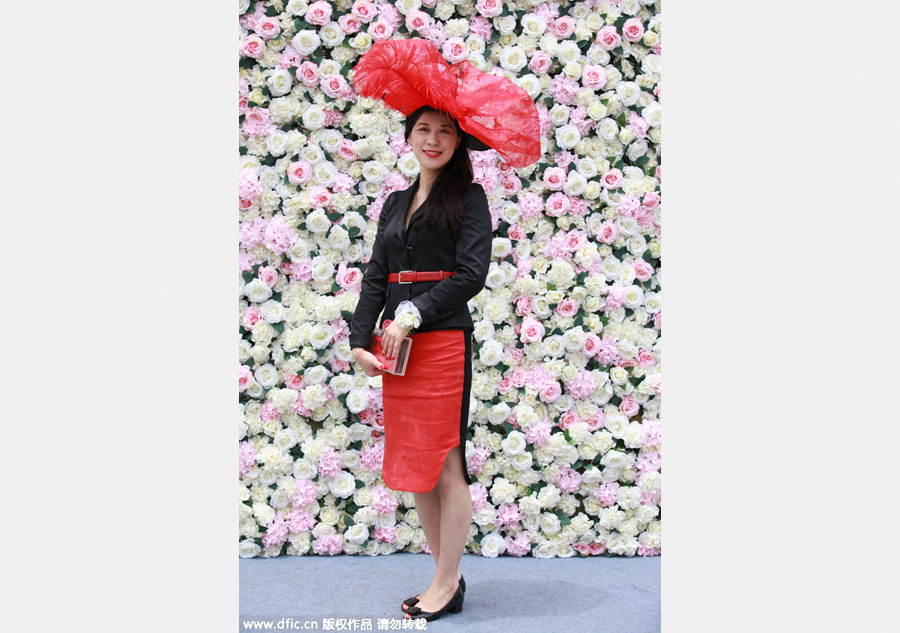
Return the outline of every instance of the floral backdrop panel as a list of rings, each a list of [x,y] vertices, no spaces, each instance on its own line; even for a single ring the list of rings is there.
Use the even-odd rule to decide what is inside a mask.
[[[530,168],[513,169],[495,152],[471,152],[476,180],[488,194],[494,230],[492,261],[485,289],[469,303],[475,325],[472,396],[466,453],[475,510],[466,551],[487,556],[657,555],[661,550],[661,164],[661,3],[637,0],[541,1],[534,0],[266,1],[239,0],[239,556],[378,554],[429,551],[410,494],[388,490],[380,476],[383,446],[380,378],[369,378],[355,365],[346,339],[385,197],[415,180],[419,166],[403,135],[403,117],[352,91],[352,70],[359,57],[379,39],[419,37],[434,42],[451,64],[466,59],[483,71],[508,77],[535,98],[542,124],[542,159]]]

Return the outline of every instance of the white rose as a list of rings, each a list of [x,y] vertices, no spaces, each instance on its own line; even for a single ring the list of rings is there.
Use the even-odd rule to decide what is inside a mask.
[[[261,366],[253,373],[256,380],[262,387],[267,389],[276,386],[278,379],[278,372],[274,365],[269,364],[265,364]]]
[[[327,47],[332,48],[339,46],[344,40],[345,34],[337,22],[328,22],[320,28],[319,33],[320,34],[322,43]]]
[[[351,473],[344,471],[340,471],[337,476],[332,479],[328,480],[328,487],[330,491],[335,497],[346,498],[352,495],[356,490],[356,481]]]
[[[306,110],[301,117],[305,128],[312,130],[317,130],[322,128],[325,123],[325,115],[324,110],[321,106],[315,105],[311,105]]]
[[[534,74],[530,73],[519,77],[515,80],[515,83],[528,93],[532,99],[537,99],[541,92],[542,88],[540,80]]]
[[[557,515],[552,513],[542,513],[540,520],[540,528],[543,533],[548,534],[555,534],[561,530],[561,524]]]
[[[495,558],[499,555],[504,553],[506,548],[504,537],[496,533],[485,535],[481,542],[481,550],[484,557]]]
[[[528,62],[528,58],[526,52],[520,46],[516,45],[503,49],[500,55],[500,64],[502,68],[515,72],[521,70]]]
[[[368,407],[368,398],[365,392],[355,389],[349,392],[346,401],[346,406],[352,413],[356,414]]]
[[[305,57],[310,55],[321,45],[321,39],[316,31],[308,30],[301,30],[291,39],[291,46],[298,51],[300,55]]]
[[[497,425],[503,424],[508,419],[510,412],[510,406],[504,402],[500,402],[489,409],[488,414],[488,418],[491,423]]]
[[[255,278],[244,287],[244,294],[252,303],[262,303],[271,297],[273,291],[267,284],[258,278]]]
[[[577,61],[581,56],[581,52],[578,46],[574,41],[566,40],[560,44],[559,49],[556,56],[560,63],[564,65]]]
[[[502,344],[498,341],[494,340],[490,340],[483,343],[479,353],[479,359],[484,365],[491,366],[498,364],[503,358],[504,352]]]
[[[570,149],[574,147],[582,137],[576,126],[571,124],[567,124],[557,128],[555,132],[555,139],[560,148],[565,149]]]
[[[262,548],[258,544],[251,540],[244,540],[239,543],[239,558],[252,558],[258,556]]]
[[[293,79],[290,73],[287,69],[278,68],[272,71],[271,75],[265,80],[273,96],[278,97],[284,96],[291,91]]]
[[[360,523],[356,523],[344,532],[344,539],[360,545],[369,538],[369,531],[366,525]]]

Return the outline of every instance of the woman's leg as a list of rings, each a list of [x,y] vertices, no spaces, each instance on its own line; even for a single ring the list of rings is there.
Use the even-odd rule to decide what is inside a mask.
[[[419,495],[416,495],[417,510],[438,567],[428,589],[421,594],[417,607],[426,612],[436,611],[444,606],[456,591],[460,575],[458,568],[467,540],[473,512],[469,488],[462,470],[464,461],[461,456],[461,447],[456,446],[446,456],[438,482],[434,489],[426,495],[437,493],[438,505],[437,513],[429,503],[434,497],[427,498],[425,516],[418,509]],[[432,544],[432,537],[428,533],[436,531],[431,527],[426,528],[426,524],[438,517],[438,531],[437,552]]]

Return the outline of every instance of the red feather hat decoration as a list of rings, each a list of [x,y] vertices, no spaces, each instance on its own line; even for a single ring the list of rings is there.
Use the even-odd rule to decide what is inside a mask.
[[[445,112],[458,121],[464,131],[500,153],[512,167],[521,168],[536,162],[540,157],[540,124],[537,109],[527,92],[504,77],[483,73],[466,60],[450,66],[433,43],[420,38],[377,41],[360,59],[354,69],[353,83],[356,93],[362,96],[383,99],[387,106],[407,116],[420,107],[428,105]]]

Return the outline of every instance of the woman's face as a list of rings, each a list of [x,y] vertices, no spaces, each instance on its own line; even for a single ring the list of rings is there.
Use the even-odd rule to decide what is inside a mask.
[[[461,141],[461,137],[457,132],[454,122],[444,113],[429,111],[424,111],[414,125],[408,140],[419,163],[421,171],[425,173],[430,172],[437,173],[448,163]]]

